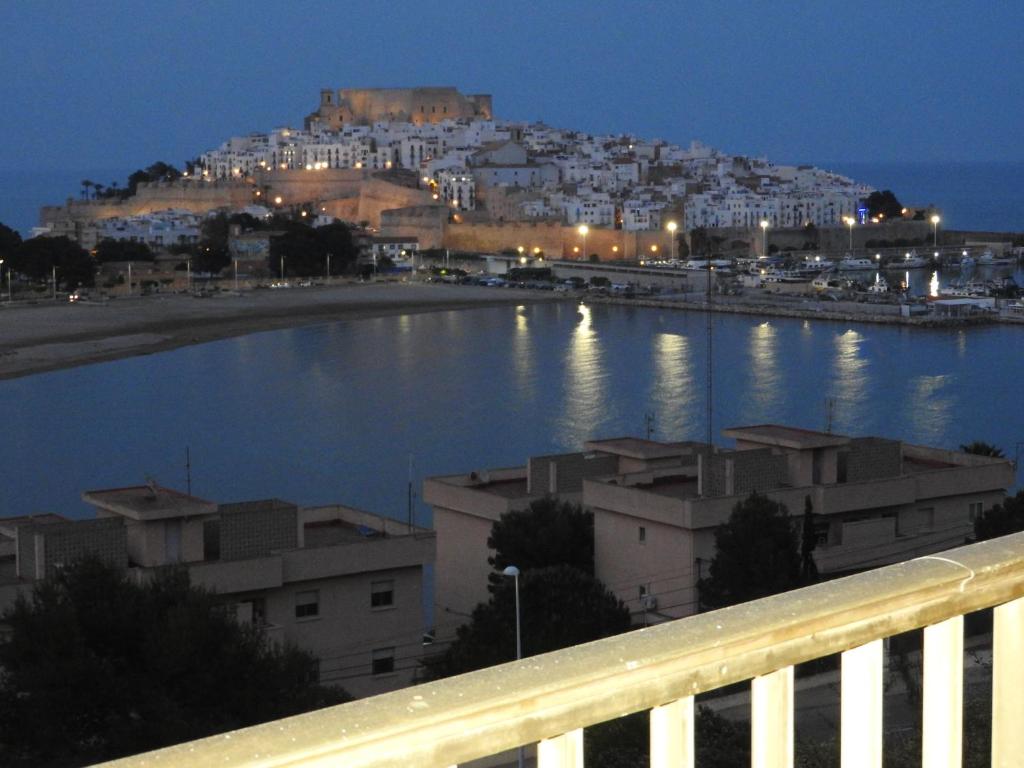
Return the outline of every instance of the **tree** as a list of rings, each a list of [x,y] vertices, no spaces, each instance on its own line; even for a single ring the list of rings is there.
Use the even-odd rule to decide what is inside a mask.
[[[504,514],[493,525],[486,545],[496,553],[487,560],[496,572],[490,575],[491,590],[508,579],[500,574],[507,566],[514,565],[523,573],[534,569],[563,565],[571,567],[592,576],[594,572],[593,514],[580,506],[551,496],[532,501],[528,510],[513,511]]]
[[[106,238],[97,243],[95,255],[99,263],[135,261],[153,261],[154,255],[146,243],[127,240],[121,240]]]
[[[816,563],[813,556],[817,540],[817,532],[815,526],[813,508],[810,496],[806,494],[801,537],[801,578],[806,584],[817,580],[818,574]]]
[[[1024,491],[1019,491],[1016,495],[1008,498],[1001,504],[996,504],[976,517],[974,524],[975,541],[981,541],[1018,532],[1024,531]]]
[[[630,629],[630,611],[600,581],[577,569],[564,565],[522,571],[519,581],[523,656],[531,656],[621,633]],[[444,653],[426,661],[429,676],[436,678],[446,677],[514,660],[516,656],[516,624],[514,579],[507,578],[493,589],[491,599],[475,608],[469,623],[458,628],[456,638]]]
[[[315,661],[305,653],[269,644],[259,629],[238,623],[214,596],[189,584],[185,570],[168,570],[140,584],[118,568],[91,557],[71,563],[55,575],[37,584],[30,599],[22,597],[3,616],[11,631],[0,647],[0,763],[79,765],[123,756],[302,712],[344,700],[342,691],[325,689],[311,682]]]
[[[1005,458],[1002,450],[995,445],[982,441],[975,440],[967,444],[961,444],[959,447],[962,452],[970,454],[996,458]]]
[[[869,217],[880,217],[891,219],[895,219],[902,216],[903,207],[892,191],[888,190],[880,191],[876,190],[868,195],[865,201],[868,211]]]
[[[11,256],[11,266],[14,271],[22,274],[34,281],[45,281],[50,279],[55,266],[58,281],[70,287],[93,286],[95,270],[93,260],[85,250],[67,237],[60,237],[35,237],[21,243]]]
[[[22,239],[19,233],[15,230],[0,222],[0,259],[8,260],[16,249],[20,246]]]
[[[287,275],[300,276],[324,275],[326,267],[327,254],[331,254],[331,275],[354,271],[359,252],[347,225],[339,221],[316,229],[298,222],[284,220],[274,224],[284,230],[282,234],[272,239],[268,266],[273,273],[279,273],[282,256],[285,261]]]
[[[697,583],[702,607],[712,609],[748,601],[789,590],[801,585],[801,560],[796,534],[785,505],[754,492],[747,499],[736,504],[727,523],[719,526],[715,533],[716,552],[710,564],[708,576]]]

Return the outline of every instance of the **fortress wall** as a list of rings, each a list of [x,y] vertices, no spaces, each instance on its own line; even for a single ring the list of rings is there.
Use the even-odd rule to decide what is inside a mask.
[[[261,188],[265,196],[266,203],[269,207],[276,196],[282,197],[282,206],[359,196],[361,185],[370,178],[371,171],[360,169],[325,169],[313,171],[292,169],[261,172],[254,177],[257,186]]]
[[[448,211],[445,206],[433,204],[400,209],[390,210],[382,212],[380,229],[382,236],[409,236],[418,238],[419,246],[421,250],[445,247],[444,240]]]
[[[40,224],[53,225],[61,221],[85,222],[108,218],[132,216],[170,209],[179,209],[201,214],[220,207],[239,208],[252,203],[252,187],[244,182],[218,182],[200,183],[193,182],[162,182],[139,185],[136,195],[123,201],[103,200],[82,201],[70,199],[62,206],[44,206],[40,212]]]
[[[426,190],[394,184],[380,178],[370,178],[363,182],[360,188],[358,207],[358,221],[368,221],[372,227],[379,228],[381,224],[381,213],[386,210],[405,208],[430,204],[432,201],[430,193]]]
[[[464,97],[455,87],[419,87],[413,88],[378,89],[343,89],[339,91],[340,101],[348,106],[355,121],[360,122],[372,122],[379,119],[407,119],[416,124],[439,122],[443,120],[474,116],[483,99],[487,99],[486,105],[489,113],[489,97],[479,96],[475,99]]]

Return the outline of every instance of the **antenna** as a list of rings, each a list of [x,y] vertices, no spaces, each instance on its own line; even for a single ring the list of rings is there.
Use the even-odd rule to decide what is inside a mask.
[[[713,440],[713,335],[712,292],[713,268],[709,254],[707,278],[706,319],[707,354],[706,386],[707,390],[706,395],[706,427],[707,433],[706,437],[709,459]]]
[[[831,434],[832,430],[834,410],[835,406],[835,398],[830,397],[826,399],[826,421],[825,432]]]
[[[654,412],[649,411],[645,413],[646,440],[650,440],[655,430],[655,416]]]
[[[152,477],[146,474],[145,479],[145,483],[149,490],[149,498],[153,499],[157,499],[158,488],[157,481]]]
[[[191,497],[191,473],[190,450],[188,446],[186,446],[186,459],[185,466],[186,472],[187,494]]]
[[[411,534],[413,527],[413,501],[414,497],[413,486],[413,454],[409,453],[408,475],[407,498],[407,519],[408,529]]]

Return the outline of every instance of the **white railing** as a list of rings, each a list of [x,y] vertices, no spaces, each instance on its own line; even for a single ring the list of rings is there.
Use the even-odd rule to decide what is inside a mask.
[[[793,665],[841,652],[841,757],[844,768],[880,768],[882,761],[883,638],[924,627],[923,696],[923,766],[960,766],[962,730],[963,614],[994,606],[993,655],[992,766],[1024,766],[1024,534],[1017,534],[822,584],[472,673],[116,761],[114,766],[245,766],[446,767],[536,742],[539,768],[582,767],[582,728],[636,712],[650,710],[651,768],[685,767],[694,765],[694,695],[751,679],[752,763],[757,768],[793,765]]]

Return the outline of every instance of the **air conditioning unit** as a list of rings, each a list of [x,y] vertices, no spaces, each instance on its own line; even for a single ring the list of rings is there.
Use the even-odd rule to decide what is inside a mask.
[[[643,609],[649,611],[656,610],[658,605],[657,597],[653,595],[646,595],[641,598],[641,604]]]

